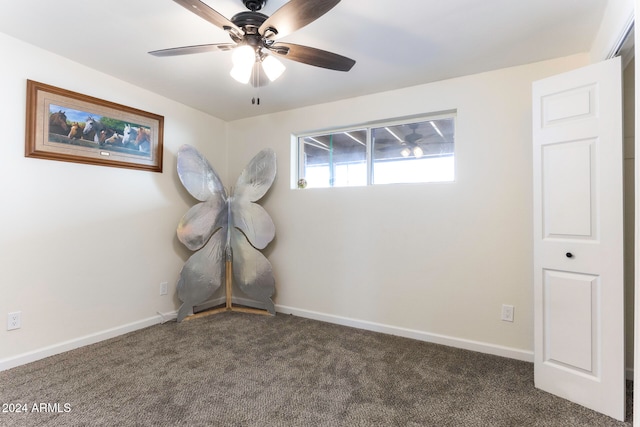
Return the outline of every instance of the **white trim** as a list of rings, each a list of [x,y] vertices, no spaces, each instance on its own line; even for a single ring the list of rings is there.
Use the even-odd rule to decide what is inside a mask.
[[[633,402],[633,427],[640,427],[640,386],[640,374],[635,378],[635,367],[640,366],[640,257],[638,256],[640,253],[640,172],[640,157],[636,154],[634,161],[635,176],[634,181],[635,186],[634,203],[635,208],[634,221],[634,249],[635,253],[634,260],[634,348],[633,359],[634,373],[633,392],[636,397]],[[635,89],[634,100],[635,111],[634,114],[634,140],[635,153],[639,152],[640,146],[640,83],[640,66],[635,66],[634,85]],[[634,56],[640,57],[640,31],[634,31]],[[640,0],[635,0],[634,20],[637,20],[640,14]]]
[[[276,312],[284,314],[290,314],[305,318],[376,332],[397,336],[474,351],[533,363],[534,352],[482,342],[421,331],[339,316],[281,305],[275,305]],[[264,304],[253,300],[244,298],[232,297],[232,303],[255,308],[264,309]],[[209,302],[207,309],[224,303],[224,297]],[[199,306],[200,310],[205,306]]]
[[[487,343],[438,334],[431,333],[372,322],[328,314],[280,305],[276,305],[276,311],[285,314],[290,314],[305,318],[382,333],[414,339],[427,342],[504,357],[533,363],[534,357],[533,351],[524,350]]]
[[[276,311],[283,314],[290,314],[305,318],[392,335],[484,353],[533,363],[533,352],[514,348],[415,330],[350,318],[301,309],[276,304]],[[93,344],[141,329],[174,320],[177,316],[177,311],[167,313],[159,313],[152,317],[88,335],[49,346],[8,358],[0,360],[0,371],[6,370],[85,346]],[[242,298],[233,298],[233,302],[248,306],[261,306],[258,302]],[[633,371],[628,369],[626,378],[633,379]]]
[[[611,58],[620,47],[633,24],[635,19],[634,6],[634,0],[617,0],[608,2],[604,12],[599,29],[590,50],[591,63],[599,62]]]
[[[96,343],[147,327],[166,322],[177,315],[177,313],[169,313],[163,314],[158,312],[158,315],[102,331],[66,341],[0,360],[0,371],[6,370],[42,359],[78,348]]]
[[[606,59],[610,59],[619,55],[620,55],[624,45],[628,41],[634,30],[634,25],[635,21],[633,11],[627,18],[620,28],[620,32],[614,42],[607,55]]]

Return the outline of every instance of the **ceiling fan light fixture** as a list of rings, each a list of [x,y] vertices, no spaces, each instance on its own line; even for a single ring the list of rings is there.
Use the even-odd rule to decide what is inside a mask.
[[[234,49],[232,56],[232,61],[235,66],[247,67],[251,67],[255,61],[256,55],[254,48],[248,45],[243,45]]]
[[[411,153],[411,151],[408,147],[404,147],[400,152],[401,155],[406,158],[407,156],[408,158]]]
[[[246,84],[249,82],[254,64],[255,64],[256,56],[255,51],[250,45],[243,45],[234,49],[232,56],[232,61],[234,65],[229,74],[236,80],[241,83]]]
[[[249,67],[236,65],[231,69],[230,74],[235,80],[243,84],[247,84],[251,78],[252,70],[252,66]]]
[[[280,77],[285,70],[284,64],[276,58],[268,54],[262,61],[262,65],[263,69],[269,80],[273,82],[279,77]]]
[[[420,158],[422,157],[424,153],[422,149],[418,146],[416,146],[415,148],[414,146],[413,153],[415,158]]]

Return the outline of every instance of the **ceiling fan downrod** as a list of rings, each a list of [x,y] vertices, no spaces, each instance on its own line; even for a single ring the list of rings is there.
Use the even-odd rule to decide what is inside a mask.
[[[250,11],[254,12],[262,9],[266,3],[267,0],[242,0],[245,7],[249,9]]]

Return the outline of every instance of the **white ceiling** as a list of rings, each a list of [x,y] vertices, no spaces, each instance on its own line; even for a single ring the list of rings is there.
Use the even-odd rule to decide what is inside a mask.
[[[230,42],[228,34],[169,0],[13,0],[0,2],[0,31],[108,74],[226,120],[232,120],[409,86],[588,51],[596,35],[607,0],[342,0],[336,7],[314,22],[280,40],[330,51],[356,60],[356,65],[347,74],[283,60],[288,69],[279,80],[258,90],[238,83],[229,76],[231,52],[217,52],[161,58],[148,55],[147,51],[189,45]],[[204,0],[207,4],[228,18],[245,9],[241,0]],[[268,0],[262,12],[269,16],[287,0]],[[251,98],[259,95],[261,106],[251,105]]]

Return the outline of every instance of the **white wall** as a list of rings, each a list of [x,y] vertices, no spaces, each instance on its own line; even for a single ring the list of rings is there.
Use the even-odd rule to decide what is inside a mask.
[[[252,156],[264,146],[276,149],[279,174],[273,187],[262,202],[276,223],[276,239],[266,251],[275,271],[277,294],[275,298],[278,310],[530,360],[533,347],[531,82],[588,63],[587,54],[460,78],[229,123],[229,177],[235,179]],[[291,137],[292,133],[359,124],[382,119],[457,109],[456,146],[456,182],[327,189],[291,189]],[[515,322],[509,323],[499,320],[502,303],[515,305]]]
[[[175,154],[179,146],[186,143],[199,147],[222,176],[226,176],[225,122],[26,44],[0,33],[0,50],[3,56],[0,73],[0,121],[3,148],[0,163],[0,309],[2,323],[0,330],[0,370],[27,361],[29,357],[15,358],[36,352],[36,357],[158,321],[157,312],[171,312],[176,309],[175,288],[178,273],[189,253],[175,238],[175,229],[180,218],[194,202],[177,179]],[[27,78],[165,116],[164,151],[164,173],[157,173],[36,159],[24,157],[26,90]],[[22,329],[6,332],[4,325],[6,312],[22,311]],[[169,281],[169,296],[159,296],[159,283]]]
[[[168,280],[172,296],[178,272],[189,254],[175,238],[175,228],[179,219],[194,202],[178,182],[175,172],[175,151],[185,142],[196,146],[206,155],[227,185],[231,185],[251,157],[265,146],[277,150],[279,174],[272,189],[262,202],[277,224],[276,238],[266,252],[274,267],[277,283],[276,307],[283,311],[528,359],[533,348],[531,230],[531,81],[587,64],[586,54],[229,123],[222,121],[0,34],[3,62],[13,66],[0,68],[0,117],[6,149],[0,159],[0,201],[0,248],[2,255],[0,314],[22,310],[23,328],[8,332],[0,327],[0,370],[28,360],[31,352],[40,355],[158,321],[157,312],[171,312],[179,306],[175,297],[159,297],[159,282]],[[451,109],[457,109],[456,162],[456,183],[300,190],[290,190],[291,133]],[[28,78],[145,110],[165,116],[164,174],[24,158],[25,82]],[[500,306],[505,302],[516,307],[514,323],[500,322]]]

